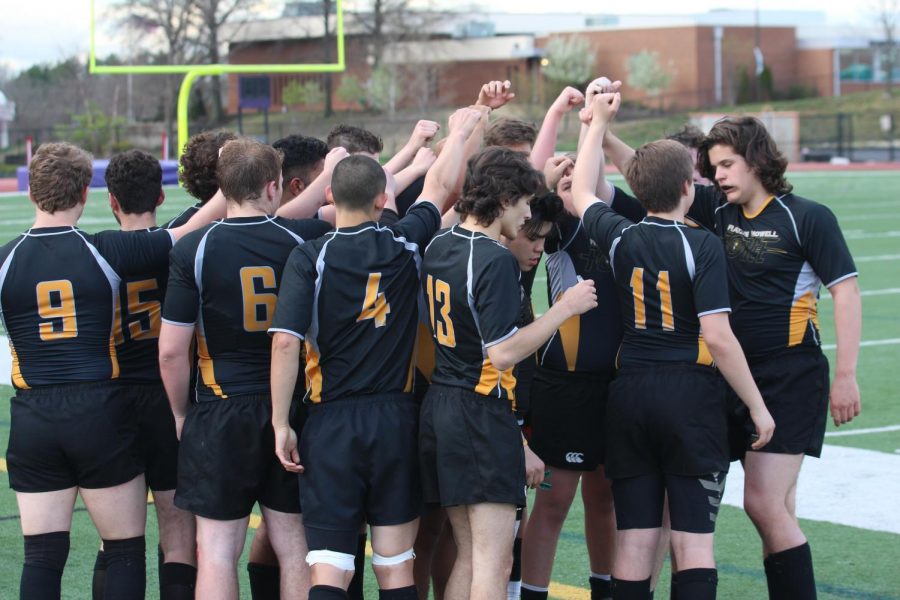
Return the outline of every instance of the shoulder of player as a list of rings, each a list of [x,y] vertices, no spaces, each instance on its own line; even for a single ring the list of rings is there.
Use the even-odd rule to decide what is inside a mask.
[[[285,228],[302,237],[306,242],[321,237],[334,229],[328,222],[316,218],[294,219],[278,216],[272,217],[272,222],[277,225]]]
[[[472,263],[477,276],[478,272],[484,271],[498,263],[508,262],[518,274],[518,264],[515,258],[512,254],[502,243],[486,236],[477,236],[474,241]]]

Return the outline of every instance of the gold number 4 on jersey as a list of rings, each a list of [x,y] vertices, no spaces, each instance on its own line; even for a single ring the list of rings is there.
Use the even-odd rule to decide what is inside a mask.
[[[380,281],[382,273],[369,273],[362,309],[357,319],[357,322],[373,319],[376,328],[383,327],[386,323],[386,317],[391,312],[390,305],[386,300],[384,292],[379,292]]]

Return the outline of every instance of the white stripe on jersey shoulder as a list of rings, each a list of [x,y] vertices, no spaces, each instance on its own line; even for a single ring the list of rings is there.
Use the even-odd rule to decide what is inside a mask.
[[[778,203],[787,213],[790,219],[798,244],[802,245],[802,243],[796,221],[791,211],[782,200],[783,195],[774,197],[774,201]]]
[[[171,219],[167,224],[165,229],[169,230],[173,228],[171,224],[172,223],[180,218],[186,214],[187,212],[196,207],[196,204],[185,208],[176,216]]]
[[[280,228],[289,234],[293,238],[297,241],[298,245],[305,243],[305,240],[298,234],[294,232],[275,221],[274,217],[270,216],[267,222],[271,222],[275,226]]]
[[[308,330],[304,339],[316,353],[320,352],[317,340],[319,325],[319,313],[318,306],[321,293],[323,276],[325,265],[325,258],[328,247],[331,242],[335,240],[339,232],[335,230],[330,232],[328,238],[322,246],[316,258],[315,269],[316,267],[316,278],[314,286],[314,292],[310,322]]]
[[[74,226],[70,226],[70,229],[65,230],[56,232],[36,233],[32,233],[32,228],[30,228],[21,235],[31,237],[39,237],[61,235],[77,232],[79,230]]]
[[[504,245],[498,241],[481,232],[471,231],[467,234],[458,232],[457,229],[460,225],[455,225],[449,230],[456,236],[471,240],[473,244],[475,240],[482,239],[492,242],[502,248],[507,249]]]
[[[506,340],[510,338],[518,332],[518,327],[514,326],[508,333],[495,340],[488,343],[483,344],[485,349],[501,343]]]
[[[825,284],[825,288],[830,288],[835,285],[843,281],[854,277],[858,277],[858,272],[853,272],[842,276],[827,284]],[[0,285],[2,285],[2,280],[0,280]]]
[[[630,229],[635,227],[641,223],[634,223],[626,227],[620,232],[619,236],[614,239],[611,245],[608,257],[610,265],[611,270],[614,277],[615,277],[614,257],[617,247],[621,241],[624,234]]]
[[[181,327],[195,327],[196,322],[187,323],[170,320],[165,318],[161,318],[161,322],[171,325]]]
[[[715,309],[701,312],[697,314],[698,318],[701,317],[712,314],[723,313],[732,313],[732,309],[729,307],[722,307],[724,308]]]
[[[691,281],[694,280],[696,268],[693,253],[682,228],[676,228],[682,239],[686,264]]]
[[[431,245],[438,239],[452,233],[452,228],[449,228],[443,232],[439,232],[433,236],[431,240],[426,247],[425,251],[427,252]]]
[[[27,237],[23,235],[22,239],[15,245],[0,267],[0,291],[2,291],[3,286],[16,250],[27,238]],[[2,323],[4,331],[9,331],[3,319],[3,313],[2,304],[0,304],[0,323]]]
[[[107,279],[111,289],[111,303],[112,307],[110,320],[111,326],[110,335],[112,339],[116,332],[114,330],[117,324],[117,314],[120,310],[119,301],[119,290],[121,282],[121,278],[112,267],[95,246],[89,242],[81,231],[75,230],[76,235],[80,237],[87,247],[100,267]]]
[[[263,224],[268,223],[273,221],[274,217],[271,215],[265,215],[265,219],[259,221],[243,222],[229,222],[225,219],[215,221],[224,225],[231,226],[250,226]]]
[[[301,340],[305,340],[305,337],[303,335],[292,330],[281,328],[270,327],[267,332],[269,334],[279,333],[283,333],[291,335],[300,339]]]
[[[215,228],[223,224],[223,220],[218,220],[213,223],[203,235],[199,243],[195,254],[194,265],[194,273],[195,283],[198,289],[198,293],[202,293],[203,289],[202,282],[202,271],[203,261],[205,254],[205,247],[209,236]]]

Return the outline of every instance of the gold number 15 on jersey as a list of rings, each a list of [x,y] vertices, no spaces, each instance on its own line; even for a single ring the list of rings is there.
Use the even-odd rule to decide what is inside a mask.
[[[42,341],[51,341],[78,337],[77,325],[74,295],[72,284],[70,280],[55,280],[37,283],[36,292],[38,311],[40,317],[47,320],[39,323],[39,334]]]
[[[426,284],[430,318],[437,342],[445,347],[456,347],[454,327],[450,315],[451,306],[450,301],[450,287],[448,283],[439,279],[435,279],[428,274]],[[439,305],[440,322],[436,317],[435,306],[436,301]]]

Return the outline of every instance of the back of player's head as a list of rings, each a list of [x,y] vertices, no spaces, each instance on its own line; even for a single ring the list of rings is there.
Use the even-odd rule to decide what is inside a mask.
[[[522,227],[522,233],[526,236],[531,239],[538,237],[545,224],[549,223],[552,225],[558,223],[565,213],[565,211],[562,199],[555,192],[544,192],[536,196],[529,201],[531,216]]]
[[[690,149],[698,149],[703,141],[705,136],[699,128],[691,124],[687,124],[678,130],[668,135],[666,139],[673,140]]]
[[[533,146],[537,136],[537,131],[534,125],[523,120],[504,117],[491,122],[487,128],[484,135],[484,142],[485,146],[494,146],[515,147],[524,145]]]
[[[532,196],[544,186],[543,175],[534,169],[526,156],[521,153],[502,147],[492,146],[483,150],[469,159],[462,193],[454,208],[462,216],[471,216],[481,225],[488,226],[503,213],[506,205],[513,205],[526,196]]]
[[[709,150],[718,145],[730,147],[745,160],[766,191],[772,194],[783,194],[791,191],[792,187],[784,177],[788,162],[776,145],[763,123],[753,117],[727,117],[718,121],[706,136],[699,149],[698,156],[698,166],[700,173],[711,181],[715,181],[715,167],[710,163]]]
[[[693,161],[689,151],[681,144],[672,140],[658,140],[646,144],[635,150],[634,156],[626,168],[625,176],[628,183],[638,200],[648,212],[668,212],[678,208],[686,183],[693,185]]]
[[[29,189],[30,196],[40,210],[49,213],[70,209],[81,201],[86,187],[90,184],[93,172],[92,155],[70,143],[43,143],[34,155],[29,167]]]
[[[180,158],[181,170],[179,177],[180,181],[191,196],[204,203],[213,197],[218,189],[216,177],[216,168],[219,149],[224,146],[226,142],[236,139],[237,135],[232,132],[224,130],[214,130],[200,133],[191,137],[185,145],[184,152]]]
[[[342,147],[346,149],[348,153],[353,154],[363,152],[374,155],[379,155],[383,148],[383,143],[380,137],[368,130],[358,127],[344,124],[340,124],[332,129],[327,138],[327,146],[329,150],[338,147]]]
[[[154,211],[161,195],[162,171],[159,161],[148,153],[138,150],[130,150],[118,154],[112,157],[105,173],[105,179],[109,190],[116,198],[124,214],[140,214]]]
[[[279,182],[282,158],[278,150],[251,138],[242,137],[229,141],[223,148],[216,165],[217,186],[221,188],[227,200],[240,204],[244,202],[260,199],[267,184],[271,182]]]
[[[386,176],[383,169],[378,162],[368,156],[358,155],[352,155],[338,162],[334,169],[332,176],[331,188],[335,206],[349,210],[367,210],[373,207],[376,196],[385,192]]]
[[[280,139],[272,144],[274,148],[282,152],[283,156],[282,172],[285,184],[293,178],[299,178],[306,187],[311,183],[312,175],[318,163],[322,162],[329,151],[326,143],[316,138],[299,135],[291,135]]]

